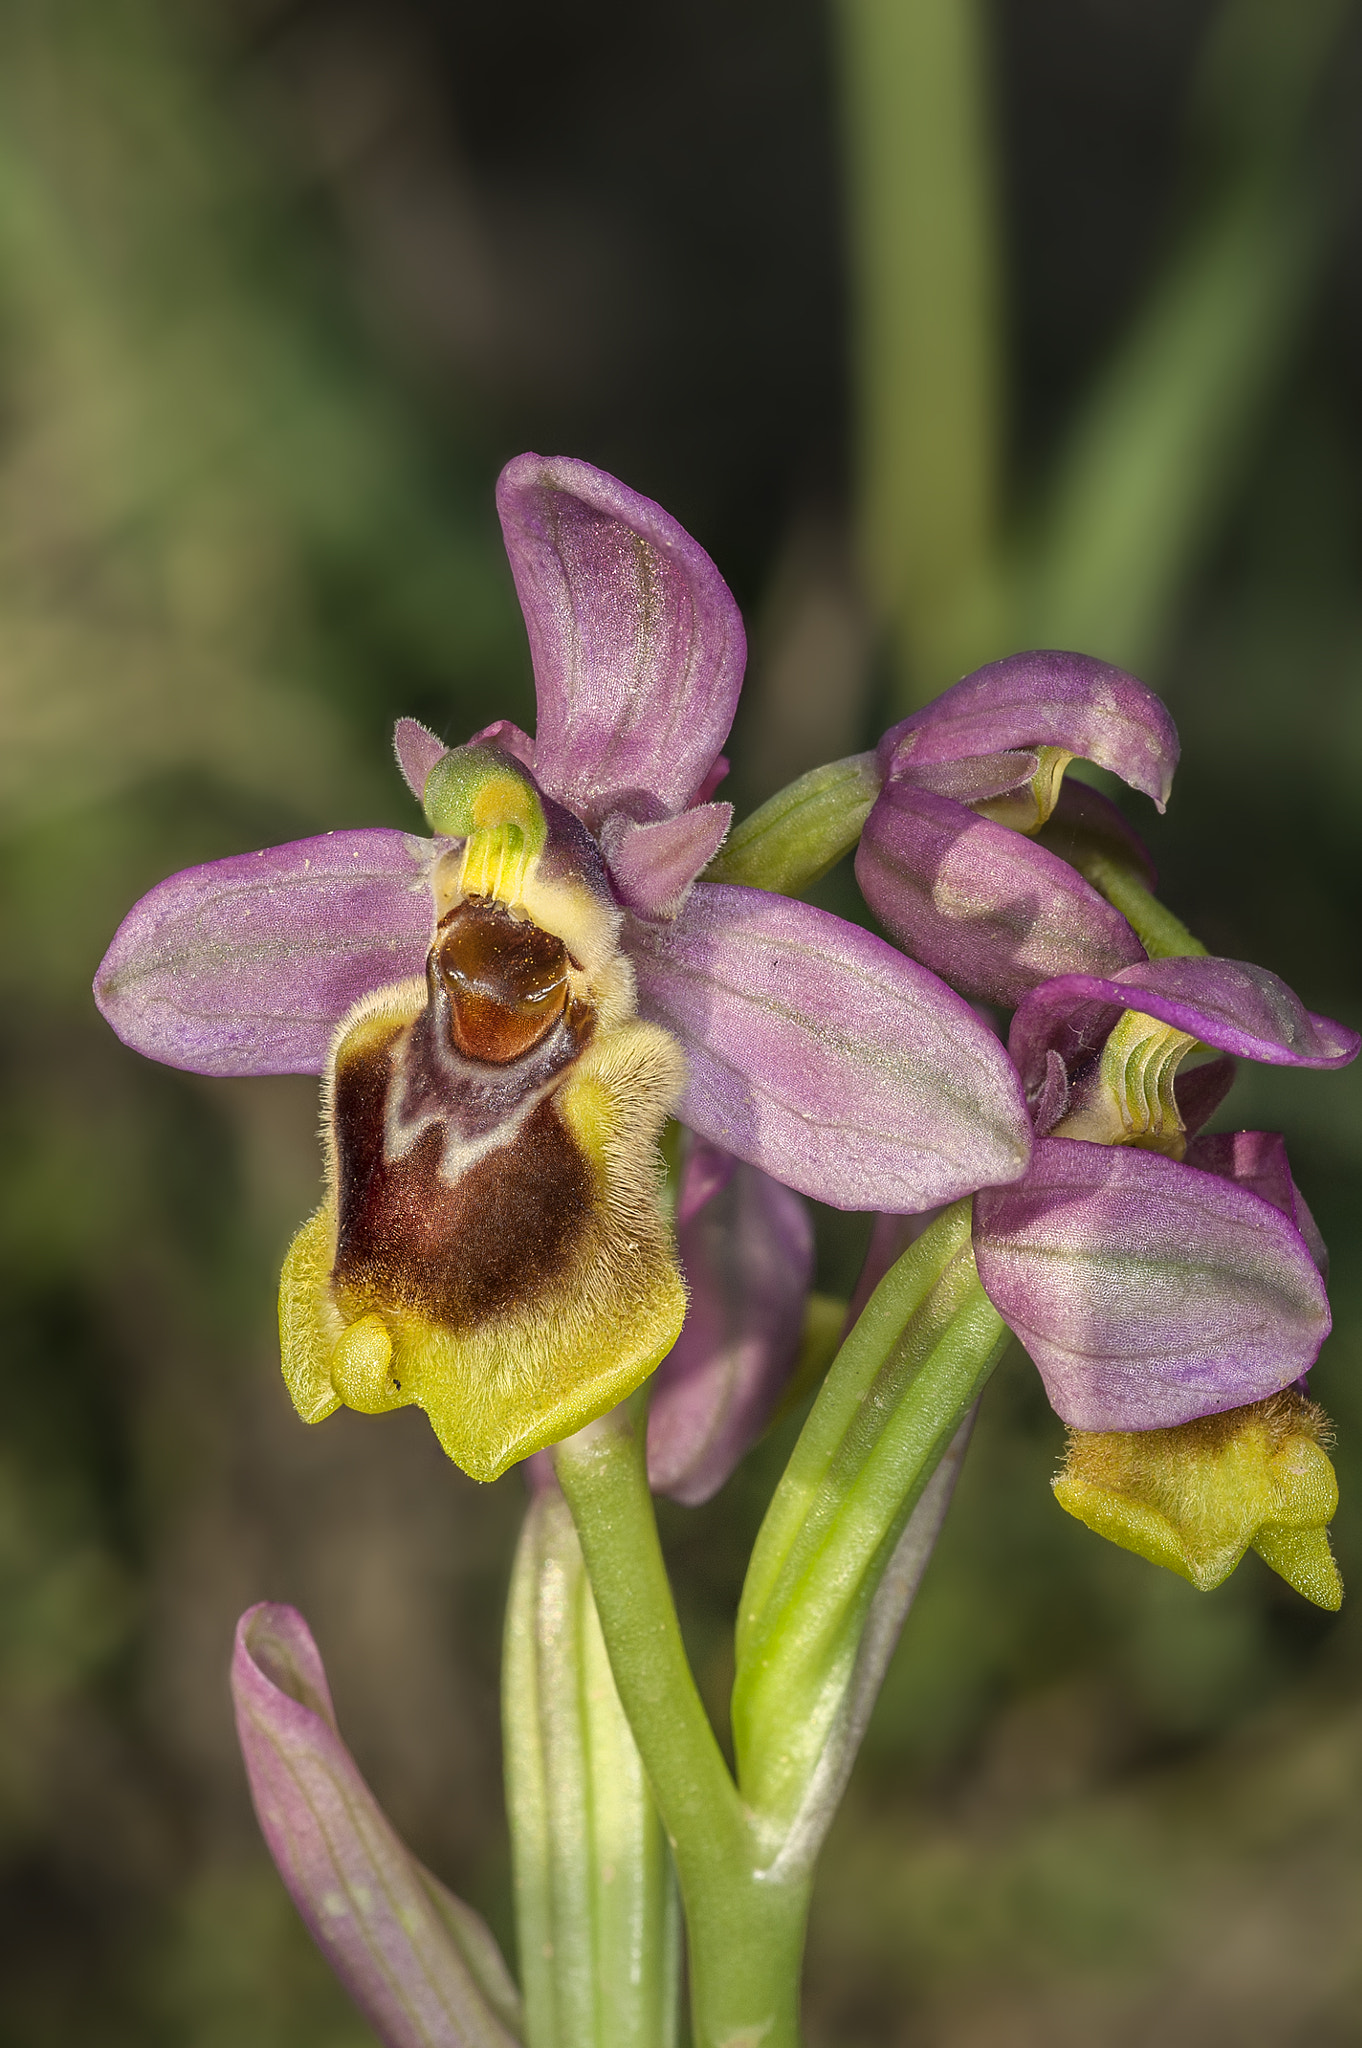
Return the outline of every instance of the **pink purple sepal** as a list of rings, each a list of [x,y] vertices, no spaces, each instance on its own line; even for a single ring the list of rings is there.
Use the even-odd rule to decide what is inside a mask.
[[[517,2048],[520,1999],[486,1923],[411,1856],[383,1813],[340,1737],[322,1660],[304,1618],[290,1606],[262,1602],[246,1611],[237,1626],[230,1680],[241,1749],[260,1826],[280,1874],[324,1957],[387,2048]]]
[[[1042,651],[1008,657],[972,674],[883,735],[876,757],[886,784],[864,828],[855,868],[868,904],[898,943],[963,993],[1014,1007],[1032,987],[1069,970],[1109,975],[1144,958],[1144,949],[1130,925],[1068,861],[1034,836],[1056,815],[1055,846],[1081,822],[1082,802],[1065,804],[1061,778],[1069,758],[1091,760],[1164,806],[1178,757],[1176,729],[1158,697],[1135,677],[1088,656]],[[1019,826],[1029,807],[990,807],[1034,789],[1029,823]],[[1103,799],[1087,806],[1100,817]]]

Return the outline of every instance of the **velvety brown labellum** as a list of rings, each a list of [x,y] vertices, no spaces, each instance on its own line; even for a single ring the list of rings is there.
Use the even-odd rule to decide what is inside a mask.
[[[561,1120],[551,1093],[580,1055],[594,1028],[590,1005],[569,998],[567,950],[561,940],[485,897],[461,902],[443,921],[428,959],[426,1007],[407,1025],[378,1019],[350,1034],[337,1053],[333,1102],[337,1150],[338,1236],[333,1278],[342,1312],[354,1316],[375,1308],[415,1310],[452,1331],[466,1330],[525,1301],[566,1270],[586,1230],[595,1193],[593,1170]]]
[[[385,1148],[389,1098],[402,1029],[390,1040],[357,1048],[337,1068],[335,1095],[340,1223],[333,1276],[342,1310],[353,1316],[376,1306],[414,1309],[454,1331],[465,1330],[533,1295],[566,1269],[589,1223],[594,1190],[592,1173],[547,1095],[526,1116],[511,1140],[483,1153],[451,1183],[441,1171],[448,1130],[444,1122],[430,1122],[410,1149],[393,1158]]]
[[[431,957],[431,968],[448,997],[451,1040],[457,1049],[470,1058],[502,1065],[514,1061],[540,1043],[567,1007],[569,957],[561,939],[519,918],[488,898],[470,898],[461,903],[443,920]]]

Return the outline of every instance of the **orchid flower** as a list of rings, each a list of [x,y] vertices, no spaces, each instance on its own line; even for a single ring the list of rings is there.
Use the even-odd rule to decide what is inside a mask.
[[[1016,1011],[1008,1042],[1031,1103],[1037,1139],[1029,1171],[1008,1189],[983,1190],[974,1202],[974,1250],[981,1284],[1040,1370],[1052,1406],[1072,1430],[1069,1464],[1055,1489],[1062,1505],[1105,1533],[1209,1587],[1220,1582],[1250,1542],[1318,1604],[1337,1605],[1341,1594],[1322,1530],[1337,1503],[1318,1410],[1289,1390],[1307,1374],[1330,1327],[1323,1241],[1289,1171],[1283,1139],[1272,1133],[1199,1134],[1233,1078],[1233,1057],[1179,1075],[1182,1060],[1200,1047],[1276,1065],[1333,1069],[1357,1055],[1358,1035],[1307,1010],[1275,975],[1246,963],[1203,957],[1151,961],[1108,976],[1065,975],[1032,992]]]
[[[1035,652],[997,662],[971,675],[885,735],[875,757],[884,784],[867,817],[856,863],[861,888],[888,931],[962,991],[1015,1008],[1008,1045],[1025,1087],[1036,1139],[1029,1170],[1009,1187],[981,1190],[972,1207],[975,1262],[985,1292],[1039,1367],[1053,1408],[1070,1427],[1070,1454],[1056,1497],[1088,1524],[1208,1587],[1220,1582],[1251,1542],[1310,1598],[1333,1605],[1342,1594],[1323,1530],[1337,1497],[1318,1412],[1294,1386],[1311,1367],[1330,1325],[1320,1238],[1274,1134],[1199,1135],[1233,1081],[1235,1055],[1280,1065],[1341,1066],[1357,1054],[1358,1036],[1306,1010],[1277,977],[1247,964],[1215,959],[1153,898],[1154,870],[1140,839],[1096,789],[1061,782],[1069,762],[1081,754],[1165,805],[1179,745],[1161,702],[1137,679],[1085,656]],[[1179,1074],[1184,1058],[1204,1048],[1226,1056]]]
[[[659,1204],[657,1137],[667,1115],[784,1186],[842,1207],[912,1212],[1016,1177],[1031,1143],[1016,1079],[998,1044],[961,999],[885,942],[810,906],[755,889],[698,880],[725,836],[731,809],[712,800],[742,677],[745,637],[734,601],[708,556],[661,508],[583,462],[525,454],[502,472],[497,501],[532,652],[539,715],[534,739],[504,720],[453,750],[411,720],[398,723],[395,750],[431,836],[381,829],[343,831],[190,869],[153,888],[121,925],[95,982],[100,1009],[126,1044],[164,1062],[213,1076],[308,1072],[324,1075],[327,1195],[285,1261],[280,1316],[285,1379],[301,1416],[317,1422],[343,1404],[368,1412],[420,1405],[452,1459],[481,1480],[578,1428],[636,1387],[674,1347],[686,1297]]]
[[[883,735],[875,763],[884,783],[864,826],[855,866],[865,899],[897,941],[961,992],[1011,1007],[1041,982],[1069,971],[1108,975],[1141,963],[1147,952],[1134,927],[1067,858],[1075,834],[1153,886],[1148,854],[1119,812],[1093,789],[1063,782],[1068,763],[1079,756],[1115,774],[1164,808],[1178,756],[1177,731],[1159,698],[1133,676],[1087,656],[1035,651],[997,661],[971,674]],[[1039,842],[1041,832],[1064,851]]]
[[[1332,1068],[1356,1057],[1358,1034],[1305,1010],[1288,987],[1268,971],[1230,960],[1177,958],[1125,969],[1110,978],[1070,975],[1048,983],[1021,1004],[1008,1041],[1032,1106],[1038,1140],[1029,1171],[1008,1189],[982,1191],[975,1201],[975,1252],[982,1283],[1040,1369],[1053,1407],[1073,1427],[1088,1430],[1164,1428],[1263,1398],[1298,1380],[1310,1367],[1330,1326],[1318,1233],[1288,1170],[1283,1142],[1272,1133],[1196,1136],[1229,1077],[1218,1067],[1209,1088],[1196,1069],[1179,1084],[1178,1066],[1197,1044],[1274,1065]]]

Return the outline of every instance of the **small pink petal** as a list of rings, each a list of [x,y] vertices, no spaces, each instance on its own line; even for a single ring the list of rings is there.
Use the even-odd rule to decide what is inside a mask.
[[[422,801],[425,785],[432,768],[448,749],[443,741],[416,720],[405,717],[397,720],[394,731],[394,751],[402,774],[418,804]]]
[[[734,808],[726,803],[694,806],[654,823],[639,824],[621,812],[607,820],[599,838],[618,898],[638,915],[655,919],[672,919],[680,912],[693,884],[721,846],[731,823]]]
[[[697,806],[707,803],[717,789],[727,778],[731,769],[731,764],[727,756],[721,753],[716,758],[711,768],[700,785],[692,801],[692,806]]]

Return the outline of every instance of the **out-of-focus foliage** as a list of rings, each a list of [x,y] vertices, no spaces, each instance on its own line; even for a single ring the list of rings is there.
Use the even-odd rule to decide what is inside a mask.
[[[985,7],[977,0],[837,0],[844,30],[844,133],[851,200],[860,544],[867,593],[889,631],[898,699],[909,706],[1007,646],[1102,647],[1108,658],[1141,672],[1162,654],[1171,613],[1217,524],[1318,280],[1319,256],[1334,215],[1338,162],[1321,82],[1338,50],[1348,0],[1224,0],[1204,27],[1188,94],[1181,220],[1152,278],[1140,278],[1124,323],[1032,474],[1007,461],[1009,417]]]
[[[872,633],[848,575],[832,49],[816,0],[712,0],[664,18],[613,0],[581,8],[466,9],[448,0],[20,0],[0,18],[0,1024],[4,1060],[0,1534],[0,2039],[7,2043],[357,2048],[366,2037],[310,1948],[256,1838],[232,1741],[225,1676],[232,1620],[254,1598],[294,1599],[315,1627],[360,1764],[415,1849],[509,1933],[496,1726],[499,1615],[522,1495],[461,1481],[414,1415],[297,1425],[279,1382],[271,1322],[277,1257],[316,1193],[315,1107],[309,1083],[215,1084],[145,1066],[116,1045],[89,1008],[89,975],[122,911],[171,868],[332,824],[415,821],[385,754],[392,715],[411,711],[457,739],[494,714],[528,716],[527,663],[490,504],[500,461],[530,444],[591,456],[667,502],[730,571],[756,630],[736,779],[744,799],[874,734]],[[814,2043],[1344,2043],[1357,2035],[1362,1622],[1310,1612],[1253,1560],[1209,1598],[1094,1540],[1049,1500],[1059,1433],[1019,1355],[991,1390],[958,1499],[828,1856],[809,1971]],[[1275,967],[1315,1006],[1358,1021],[1362,832],[1362,315],[1359,162],[1337,152],[1318,280],[1236,431],[1236,464],[1166,588],[1160,668],[1186,747],[1169,818],[1151,832],[1169,898],[1213,948]],[[1184,109],[1216,8],[1183,0],[1039,0],[983,19],[991,43],[1012,312],[999,344],[1013,398],[1012,490],[1037,489],[1178,236]],[[1333,1252],[1336,1323],[1314,1390],[1337,1418],[1342,1570],[1362,1589],[1362,1082],[1257,1071],[1231,1099],[1236,1121],[1281,1124]],[[721,1642],[780,1439],[709,1507],[665,1516],[688,1629],[716,1713],[728,1682]],[[1336,43],[1316,139],[1346,134],[1362,88],[1348,37]],[[863,1227],[822,1218],[823,1284],[846,1287]]]
[[[453,1810],[480,1852],[497,1858],[498,1803],[469,1742],[443,1750],[448,1726],[494,1728],[495,1625],[508,1503],[461,1524],[466,1499],[413,1431],[350,1468],[346,1438],[300,1446],[280,1407],[271,1354],[273,1268],[286,1231],[314,1198],[313,1089],[285,1082],[237,1093],[144,1067],[114,1044],[89,1011],[90,967],[128,903],[158,875],[196,859],[335,823],[409,816],[385,748],[394,706],[421,703],[439,723],[524,704],[524,657],[487,492],[497,458],[421,418],[374,365],[316,233],[254,134],[229,59],[178,11],[134,0],[10,9],[0,30],[0,812],[3,822],[4,1419],[0,1477],[0,1836],[6,1899],[0,2030],[17,2041],[353,2042],[363,2038],[262,1861],[241,1795],[222,1686],[229,1612],[260,1589],[313,1582],[313,1608],[378,1609],[378,1630],[355,1653],[381,1659],[390,1631],[419,1731],[406,1740],[403,1702],[374,1697],[414,1800]],[[462,1597],[486,1615],[477,1668],[455,1671],[446,1644]],[[429,1671],[412,1670],[412,1642],[430,1632]]]

